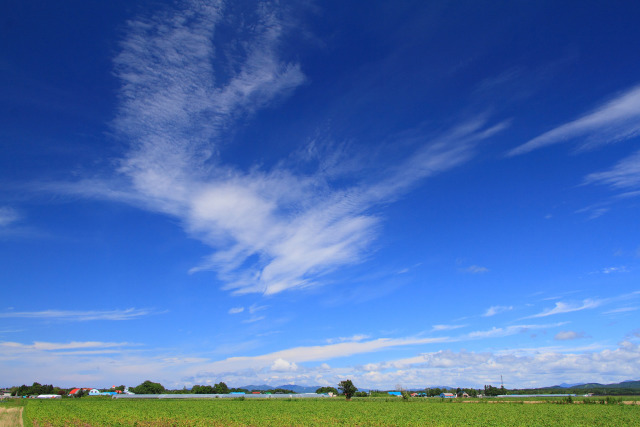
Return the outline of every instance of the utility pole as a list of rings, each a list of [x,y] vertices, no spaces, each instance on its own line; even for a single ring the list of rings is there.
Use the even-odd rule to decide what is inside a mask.
[[[503,377],[501,373],[501,388],[504,389]]]

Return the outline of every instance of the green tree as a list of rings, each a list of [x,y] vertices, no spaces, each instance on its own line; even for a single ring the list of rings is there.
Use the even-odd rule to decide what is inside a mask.
[[[159,383],[155,383],[147,380],[130,390],[136,394],[162,394],[167,390]]]
[[[229,388],[228,387],[224,382],[220,382],[220,383],[214,385],[214,393],[217,394],[229,394],[230,392]]]
[[[354,386],[351,380],[343,380],[338,384],[338,388],[340,388],[345,396],[347,401],[351,399],[351,398],[357,390],[357,387]]]
[[[216,393],[214,389],[215,388],[210,385],[194,385],[190,391],[194,394],[214,394]]]
[[[334,395],[338,395],[339,394],[337,389],[333,387],[321,387],[316,390],[316,392],[317,394],[330,393],[330,392],[334,394]]]
[[[491,385],[485,385],[484,388],[484,395],[487,396],[497,396],[501,394],[501,389],[493,386]]]

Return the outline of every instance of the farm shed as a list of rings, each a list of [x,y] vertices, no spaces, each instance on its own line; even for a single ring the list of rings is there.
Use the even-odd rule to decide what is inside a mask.
[[[444,398],[456,398],[457,396],[456,394],[452,393],[441,393],[439,396],[439,397]]]
[[[402,396],[402,393],[399,391],[389,391],[388,394],[394,396]]]

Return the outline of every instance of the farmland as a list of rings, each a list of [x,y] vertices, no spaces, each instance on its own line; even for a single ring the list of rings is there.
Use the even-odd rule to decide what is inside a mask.
[[[640,419],[640,405],[624,405],[616,403],[600,404],[559,404],[550,401],[538,404],[489,400],[451,401],[444,402],[439,399],[418,399],[406,401],[399,399],[356,398],[349,402],[343,399],[239,400],[216,399],[210,400],[113,400],[105,398],[85,398],[81,399],[45,400],[26,400],[2,403],[0,406],[24,406],[24,425],[45,426],[114,426],[210,426],[245,425],[268,426],[293,425],[473,425],[493,426],[514,425],[636,425]]]

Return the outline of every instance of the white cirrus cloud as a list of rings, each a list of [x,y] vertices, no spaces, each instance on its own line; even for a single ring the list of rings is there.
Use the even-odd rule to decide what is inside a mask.
[[[580,311],[588,309],[593,309],[598,307],[602,305],[606,301],[600,300],[590,299],[586,299],[581,302],[583,303],[573,304],[562,302],[556,302],[554,308],[546,309],[539,313],[531,316],[525,318],[536,318],[568,313]]]
[[[632,88],[580,118],[562,125],[528,141],[508,152],[508,156],[514,156],[522,154],[547,146],[559,143],[578,137],[587,135],[587,140],[581,147],[588,148],[607,143],[631,138],[640,134],[640,85]]]
[[[19,220],[20,216],[17,211],[13,208],[4,206],[6,207],[0,207],[0,227],[5,227]]]
[[[246,117],[280,99],[305,82],[300,65],[280,59],[279,46],[286,26],[271,5],[265,4],[255,12],[255,21],[238,22],[235,35],[240,49],[232,55],[218,55],[216,26],[226,18],[223,3],[184,2],[184,8],[163,11],[149,18],[131,21],[119,55],[114,59],[116,74],[121,83],[119,111],[113,125],[116,134],[131,144],[112,178],[48,185],[50,190],[129,203],[144,209],[177,217],[187,233],[212,248],[213,253],[189,271],[213,270],[224,284],[223,288],[237,294],[255,293],[270,294],[318,285],[323,276],[342,266],[358,262],[365,257],[382,221],[375,209],[400,198],[421,180],[463,164],[473,158],[476,145],[506,128],[508,123],[489,124],[482,116],[460,123],[437,137],[423,138],[412,154],[400,162],[382,167],[375,180],[358,174],[356,170],[339,184],[332,183],[322,171],[299,173],[282,162],[268,170],[254,166],[246,171],[221,162],[221,135],[232,127],[240,117]]]
[[[442,331],[453,330],[463,328],[467,326],[468,325],[454,325],[438,324],[432,326],[432,331]]]
[[[613,167],[609,170],[600,172],[591,173],[585,177],[584,182],[586,184],[596,183],[608,185],[616,189],[635,189],[640,187],[640,150],[621,160]]]
[[[486,273],[490,271],[488,268],[481,266],[476,265],[472,265],[464,269],[464,271],[470,273],[475,274],[479,274]]]
[[[638,310],[638,307],[621,307],[615,309],[609,310],[605,312],[602,313],[604,314],[613,314],[626,313]]]
[[[235,314],[242,313],[244,311],[244,307],[234,307],[230,309],[229,309],[228,313],[231,314]]]
[[[490,306],[492,307],[488,308],[482,316],[485,317],[490,317],[500,313],[513,310],[513,306]]]
[[[509,336],[517,334],[525,333],[531,330],[555,328],[565,324],[567,322],[558,322],[560,323],[548,324],[534,324],[512,325],[505,327],[494,327],[488,330],[476,331],[471,332],[457,339],[461,341],[472,339],[483,339]]]
[[[124,342],[111,342],[89,341],[84,342],[74,341],[66,343],[41,342],[37,341],[30,344],[24,344],[16,342],[0,342],[0,347],[6,351],[10,351],[15,353],[20,352],[47,351],[71,350],[84,349],[108,349],[118,347],[131,346],[132,344]]]
[[[86,310],[88,311],[58,310],[28,311],[11,311],[0,313],[0,318],[18,318],[45,319],[53,319],[71,321],[87,321],[104,320],[119,321],[136,319],[137,318],[158,313],[153,310],[130,308],[122,310]]]

